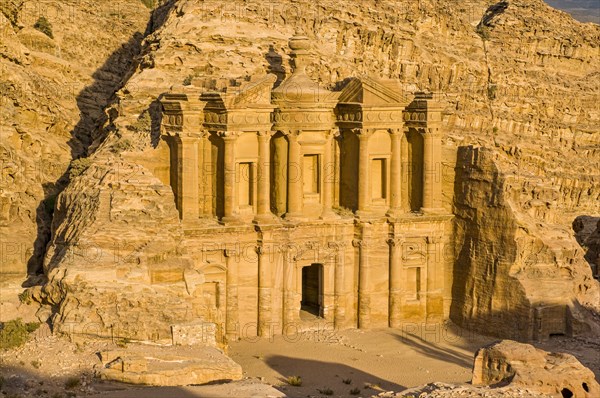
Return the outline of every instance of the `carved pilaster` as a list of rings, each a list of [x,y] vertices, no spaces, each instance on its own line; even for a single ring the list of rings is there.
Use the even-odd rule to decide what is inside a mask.
[[[258,327],[258,335],[262,337],[270,336],[270,327],[272,320],[272,278],[270,266],[269,255],[267,248],[261,242],[256,247],[256,251],[258,255],[258,306],[257,313],[258,317],[257,321]]]
[[[371,305],[371,301],[369,285],[370,281],[370,267],[368,253],[368,244],[366,240],[362,239],[356,239],[352,241],[352,245],[359,250],[359,262],[358,305],[358,328],[368,328],[370,324]]]
[[[224,215],[222,221],[226,223],[236,222],[237,220],[234,213],[235,193],[235,177],[236,171],[235,146],[239,133],[231,131],[219,131],[218,134],[224,141],[224,204],[223,202]]]
[[[353,131],[356,133],[359,139],[359,154],[358,177],[358,209],[357,214],[360,216],[364,216],[369,214],[371,205],[370,177],[369,172],[369,139],[371,132],[366,129],[354,129]]]
[[[303,190],[302,185],[303,181],[302,176],[302,155],[301,146],[297,139],[301,131],[291,130],[286,133],[289,145],[288,162],[288,193],[287,198],[288,204],[287,212],[285,216],[288,219],[300,218],[302,216],[303,204]]]
[[[225,248],[224,253],[227,268],[226,275],[226,320],[225,324],[226,328],[225,332],[228,341],[235,341],[239,336],[239,308],[238,297],[239,263],[236,257],[237,251],[234,249]]]
[[[402,201],[402,169],[401,164],[402,160],[401,149],[401,142],[403,133],[403,129],[390,129],[389,131],[391,139],[392,152],[390,170],[391,168],[390,189],[391,193],[390,204],[390,208],[388,211],[388,216],[396,216],[401,213]]]
[[[400,327],[401,319],[401,304],[403,271],[402,266],[402,247],[405,241],[404,236],[399,238],[391,238],[387,241],[390,247],[389,280],[389,327]]]
[[[259,149],[258,158],[257,189],[257,211],[254,220],[256,223],[273,221],[276,219],[270,210],[270,166],[269,162],[270,158],[270,139],[272,135],[272,131],[258,131],[258,145]]]

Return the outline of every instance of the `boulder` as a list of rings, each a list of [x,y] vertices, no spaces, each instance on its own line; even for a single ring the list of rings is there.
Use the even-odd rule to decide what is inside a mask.
[[[582,365],[573,355],[562,353],[553,353],[538,349],[531,345],[508,340],[504,340],[481,348],[476,354],[474,362],[472,384],[476,386],[507,386],[530,388],[550,396],[566,398],[575,397],[591,398],[600,396],[600,387],[591,370]]]

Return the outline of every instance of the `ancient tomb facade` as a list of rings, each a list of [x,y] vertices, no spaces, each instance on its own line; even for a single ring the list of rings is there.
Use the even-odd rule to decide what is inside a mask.
[[[407,99],[395,83],[366,77],[346,79],[337,91],[326,90],[308,76],[304,69],[310,63],[308,38],[297,36],[290,40],[293,73],[281,81],[271,73],[215,92],[187,86],[183,92],[164,94],[161,99],[163,109],[160,146],[167,159],[161,178],[172,187],[186,237],[186,247],[204,281],[197,293],[203,317],[220,325],[224,337],[285,333],[289,328],[303,325],[307,319],[321,319],[339,328],[398,327],[401,323],[446,319],[450,302],[449,265],[453,258],[444,255],[452,214],[441,206],[441,107],[430,94],[418,93]]]

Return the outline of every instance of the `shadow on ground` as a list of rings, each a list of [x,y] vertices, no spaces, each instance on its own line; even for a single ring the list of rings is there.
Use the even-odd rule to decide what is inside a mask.
[[[349,391],[355,388],[360,389],[362,395],[375,395],[382,391],[400,391],[407,388],[403,386],[386,380],[341,363],[329,362],[295,358],[279,355],[273,355],[265,359],[266,364],[279,373],[281,377],[282,386],[276,388],[283,392],[289,397],[326,396],[321,391],[331,390],[333,394],[326,394],[335,397],[345,397],[352,396]],[[291,376],[300,376],[302,380],[302,385],[298,387],[287,385],[286,379]],[[374,388],[364,387],[371,384]],[[345,380],[350,382],[346,385]]]

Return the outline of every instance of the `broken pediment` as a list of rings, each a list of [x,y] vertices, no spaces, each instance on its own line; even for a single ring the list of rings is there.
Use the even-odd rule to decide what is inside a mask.
[[[379,80],[366,76],[358,78],[351,78],[341,92],[339,99],[340,103],[357,103],[366,106],[403,106],[408,102],[405,98],[406,96],[398,82],[391,80]]]

